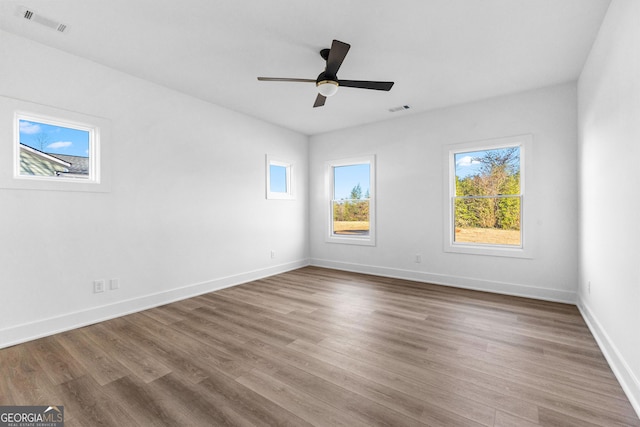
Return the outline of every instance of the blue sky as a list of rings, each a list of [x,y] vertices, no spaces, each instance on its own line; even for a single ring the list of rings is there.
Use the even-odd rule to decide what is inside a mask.
[[[20,134],[20,142],[38,150],[53,154],[60,154],[87,157],[89,156],[89,132],[80,130],[40,123],[35,121],[19,120]]]
[[[454,157],[455,165],[456,176],[462,179],[468,176],[471,176],[479,173],[482,165],[479,161],[473,160],[475,158],[480,158],[484,156],[487,151],[500,151],[504,149],[494,149],[492,150],[487,150],[468,152],[460,153],[456,153]]]
[[[287,168],[283,166],[273,165],[273,164],[269,166],[270,170],[270,192],[287,193],[286,182],[286,172]]]
[[[351,190],[358,184],[360,184],[363,199],[370,188],[370,164],[358,164],[353,165],[334,167],[334,196],[337,200],[350,198]]]
[[[477,151],[473,152],[457,153],[454,158],[456,170],[456,175],[460,178],[465,178],[465,177],[477,174],[480,171],[481,163],[473,160],[473,158],[480,157],[484,156],[485,151]]]

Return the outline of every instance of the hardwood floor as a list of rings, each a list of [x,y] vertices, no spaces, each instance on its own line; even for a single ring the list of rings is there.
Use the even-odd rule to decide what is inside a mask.
[[[579,314],[574,306],[309,267],[64,333],[0,350],[0,405],[64,405],[66,426],[215,426],[221,425],[416,426],[640,426],[640,422]]]

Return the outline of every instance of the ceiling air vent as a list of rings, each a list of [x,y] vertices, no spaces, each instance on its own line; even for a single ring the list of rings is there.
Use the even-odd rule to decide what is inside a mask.
[[[37,13],[32,10],[22,7],[20,7],[18,11],[20,16],[28,20],[35,22],[52,29],[57,31],[63,33],[67,30],[67,25],[57,22],[49,18],[43,16]]]
[[[408,105],[401,105],[403,106],[394,107],[389,109],[390,112],[396,112],[406,110],[407,110],[411,107]]]

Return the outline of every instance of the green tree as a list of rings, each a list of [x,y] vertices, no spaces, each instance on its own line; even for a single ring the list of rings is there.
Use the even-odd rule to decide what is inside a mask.
[[[520,197],[508,197],[498,199],[496,227],[502,229],[520,230]],[[519,194],[520,188],[520,173],[518,172],[515,174],[510,175],[501,188],[501,194],[508,195]]]
[[[520,191],[519,148],[512,147],[510,148],[486,151],[483,156],[472,159],[482,164],[479,172],[475,175],[466,177],[461,179],[456,176],[456,196],[466,198],[459,198],[455,200],[455,227],[469,227],[511,229],[520,229],[520,197],[490,197],[497,196],[519,195]],[[488,197],[474,197],[476,196],[490,196]]]
[[[369,190],[365,194],[365,199],[362,198],[362,189],[359,183],[351,190],[349,198],[334,202],[333,209],[333,215],[334,221],[369,221],[369,201],[367,200],[369,197]]]
[[[352,188],[350,195],[350,199],[355,200],[361,199],[362,197],[362,190],[359,182],[357,185]]]

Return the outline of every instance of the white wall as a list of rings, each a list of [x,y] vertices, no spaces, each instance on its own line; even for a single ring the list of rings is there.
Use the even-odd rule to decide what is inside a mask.
[[[318,265],[554,300],[573,302],[580,283],[579,305],[629,396],[640,414],[640,275],[639,260],[640,223],[635,221],[640,203],[634,192],[640,185],[636,164],[640,154],[640,1],[614,0],[578,84],[579,120],[576,111],[576,88],[570,84],[487,100],[312,137],[310,146],[308,138],[0,31],[0,96],[12,97],[106,118],[112,121],[112,187],[110,193],[75,193],[0,189],[0,347],[304,265],[308,256]],[[533,260],[444,253],[443,248],[443,145],[528,133],[534,136],[534,187],[529,196],[536,200],[535,224],[536,250]],[[325,243],[324,161],[363,155],[377,155],[377,246],[373,247]],[[296,201],[266,201],[264,195],[264,154],[295,162],[297,195]],[[93,295],[92,280],[119,278],[121,289]],[[577,121],[579,125],[580,185],[577,179]],[[581,189],[580,229],[575,219],[578,215],[576,188]],[[423,264],[414,263],[415,253],[423,254]]]
[[[310,251],[313,264],[351,270],[574,303],[577,289],[577,167],[576,90],[574,84],[567,84],[404,117],[393,120],[312,137],[310,147]],[[533,134],[533,172],[527,175],[532,188],[526,197],[532,198],[537,211],[526,213],[534,215],[535,230],[531,230],[536,245],[533,259],[521,259],[448,253],[443,252],[443,188],[445,156],[443,146],[455,143],[511,136],[521,134]],[[346,245],[325,242],[327,205],[325,198],[324,161],[375,153],[377,157],[377,245],[373,247]],[[423,254],[423,263],[415,264],[415,253]]]
[[[146,307],[305,265],[308,258],[307,137],[230,111],[4,32],[0,34],[0,95],[107,118],[112,122],[111,155],[112,190],[108,193],[79,193],[0,189],[0,347]],[[295,163],[297,199],[293,201],[265,200],[265,154]],[[120,278],[120,290],[92,294],[92,280]],[[271,259],[270,250],[276,250],[276,259]]]
[[[638,219],[640,210],[640,175],[638,164],[640,157],[640,3],[636,0],[613,0],[580,78],[578,86],[579,102],[580,225],[580,306],[602,348],[636,410],[640,415],[640,245],[640,223]]]

